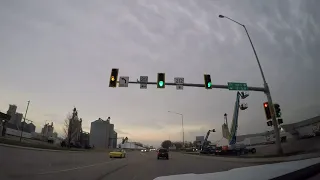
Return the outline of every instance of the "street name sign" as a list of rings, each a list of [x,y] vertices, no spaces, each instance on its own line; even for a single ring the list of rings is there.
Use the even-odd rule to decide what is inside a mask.
[[[148,77],[149,76],[140,76],[140,89],[147,89]]]
[[[124,76],[120,77],[119,82],[119,87],[128,87],[129,79],[129,77],[125,76],[127,77],[122,77]]]
[[[228,82],[228,89],[231,90],[238,90],[242,91],[242,90],[246,91],[248,90],[247,83],[230,82]]]
[[[179,77],[175,77],[174,80],[174,81],[176,85],[176,89],[179,90],[183,90],[184,78]]]

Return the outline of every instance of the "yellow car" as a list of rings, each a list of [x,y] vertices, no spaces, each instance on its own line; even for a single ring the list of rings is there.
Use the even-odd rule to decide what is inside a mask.
[[[109,153],[110,158],[115,158],[116,157],[121,158],[125,158],[126,156],[126,152],[122,149],[116,149],[112,151]]]

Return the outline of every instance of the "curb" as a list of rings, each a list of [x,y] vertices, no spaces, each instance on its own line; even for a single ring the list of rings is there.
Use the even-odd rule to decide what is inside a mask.
[[[24,149],[31,150],[42,151],[55,152],[59,152],[74,153],[88,152],[89,151],[81,150],[74,150],[76,151],[68,150],[63,150],[47,149],[38,148],[28,147],[15,145],[11,145],[2,143],[0,143],[0,147],[1,146],[12,148]]]
[[[186,154],[188,155],[192,155],[199,158],[211,159],[216,160],[232,162],[237,162],[256,163],[271,163],[284,162],[301,160],[313,158],[320,157],[320,152],[318,152],[314,153],[302,154],[297,155],[280,157],[262,158],[242,158],[236,157],[238,158],[230,157],[225,157],[207,156],[201,156],[194,154]]]

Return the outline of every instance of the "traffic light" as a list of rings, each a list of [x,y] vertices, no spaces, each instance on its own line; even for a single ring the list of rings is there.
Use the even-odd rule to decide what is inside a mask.
[[[208,74],[204,74],[205,88],[208,89],[212,89],[212,87],[211,76]]]
[[[278,124],[282,124],[283,123],[283,119],[281,118],[278,119]]]
[[[110,77],[109,87],[111,87],[115,88],[117,84],[117,80],[119,69],[112,69]]]
[[[268,102],[264,102],[263,105],[265,112],[267,120],[271,119],[271,114]]]
[[[274,104],[275,112],[277,118],[281,117],[281,112],[280,105],[278,104]]]
[[[165,88],[165,73],[158,73],[157,84],[157,88]]]

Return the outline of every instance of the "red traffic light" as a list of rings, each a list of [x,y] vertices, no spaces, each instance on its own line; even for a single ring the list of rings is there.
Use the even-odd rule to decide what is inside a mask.
[[[272,118],[271,115],[271,113],[269,107],[268,102],[264,102],[263,104],[266,116],[267,121],[268,120]]]

